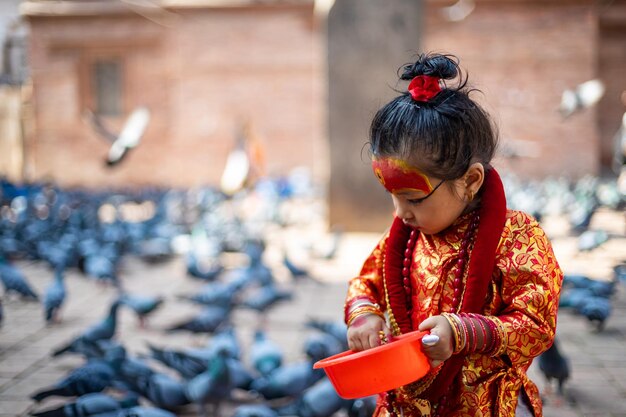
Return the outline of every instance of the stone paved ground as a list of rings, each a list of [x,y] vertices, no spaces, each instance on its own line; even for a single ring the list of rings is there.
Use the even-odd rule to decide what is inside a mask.
[[[99,286],[71,270],[67,275],[68,297],[61,324],[48,327],[44,326],[41,305],[17,300],[4,300],[5,324],[0,330],[0,417],[16,417],[63,402],[61,398],[49,398],[39,405],[34,405],[28,396],[38,389],[53,383],[83,361],[75,356],[50,357],[49,352],[103,317],[116,292],[112,288]],[[553,396],[546,396],[545,417],[626,417],[626,283],[622,283],[613,302],[613,312],[603,332],[594,332],[583,319],[564,311],[559,314],[558,334],[564,353],[570,358],[573,374],[566,387],[568,400],[560,405]],[[272,242],[266,254],[280,284],[295,290],[295,298],[271,310],[267,318],[269,336],[286,348],[287,362],[302,359],[302,342],[309,331],[302,326],[305,316],[333,319],[341,317],[347,278],[354,274],[378,237],[370,234],[349,234],[344,237],[336,258],[328,261],[306,259],[306,263],[324,284],[308,282],[293,283],[280,263],[280,248],[288,244],[289,249],[305,249],[317,231],[275,230],[270,235]],[[175,294],[191,292],[203,284],[186,277],[182,260],[176,258],[163,264],[151,265],[136,259],[125,259],[121,275],[129,292],[165,295],[166,303],[152,316],[148,329],[138,328],[136,318],[127,310],[120,310],[118,336],[132,354],[145,352],[147,340],[159,346],[179,347],[200,346],[206,343],[207,336],[195,336],[184,333],[165,334],[161,329],[198,311],[197,307],[176,299]],[[604,228],[610,231],[612,238],[599,248],[587,253],[578,253],[574,238],[567,236],[566,228],[558,218],[545,226],[552,239],[561,265],[566,272],[586,273],[595,278],[609,279],[612,264],[626,260],[625,214],[605,211],[594,217],[592,228]],[[42,293],[53,275],[40,263],[20,262],[19,265],[37,290]],[[249,341],[258,318],[249,311],[235,310],[234,319],[240,340],[245,347]],[[543,391],[545,384],[534,364],[529,373]],[[234,266],[242,260],[233,254],[226,260]],[[181,410],[180,415],[194,415],[193,409]]]

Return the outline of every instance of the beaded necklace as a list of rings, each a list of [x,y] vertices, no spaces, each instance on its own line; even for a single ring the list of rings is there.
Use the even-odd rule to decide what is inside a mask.
[[[462,297],[464,279],[468,272],[469,259],[476,230],[478,226],[480,218],[477,209],[472,214],[469,224],[461,241],[458,257],[456,264],[453,268],[454,272],[453,287],[453,296],[452,305],[448,311],[452,313],[457,312]],[[411,230],[404,253],[402,272],[402,281],[405,293],[407,306],[407,311],[410,317],[412,311],[412,307],[411,295],[412,291],[410,277],[410,271],[412,263],[413,252],[419,233],[415,230]]]

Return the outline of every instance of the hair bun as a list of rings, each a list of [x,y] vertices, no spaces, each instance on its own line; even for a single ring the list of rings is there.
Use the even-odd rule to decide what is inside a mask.
[[[412,64],[407,64],[402,67],[403,72],[399,79],[406,80],[410,80],[419,75],[424,75],[435,76],[444,79],[453,79],[457,77],[460,72],[457,58],[451,55],[435,54],[420,54],[416,62]]]

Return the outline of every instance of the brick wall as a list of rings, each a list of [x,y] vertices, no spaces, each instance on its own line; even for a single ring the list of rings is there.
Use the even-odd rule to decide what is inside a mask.
[[[29,19],[31,34],[31,61],[34,83],[37,130],[28,143],[29,179],[51,178],[64,185],[108,186],[154,184],[177,186],[216,184],[223,170],[227,154],[233,146],[240,125],[247,121],[265,148],[268,173],[281,174],[300,164],[309,167],[317,177],[325,177],[326,144],[323,140],[321,44],[318,31],[313,25],[312,4],[302,6],[192,9],[176,11],[166,22],[149,20],[136,15],[57,17],[34,16]],[[89,59],[106,53],[123,54],[125,67],[124,78],[126,115],[137,105],[147,105],[152,113],[151,122],[141,143],[118,167],[109,170],[103,163],[109,145],[80,116],[84,108],[85,66]],[[105,120],[118,129],[123,118]]]
[[[429,50],[447,51],[460,56],[462,66],[468,70],[471,83],[482,91],[484,95],[476,95],[493,116],[500,129],[501,144],[505,149],[520,143],[522,152],[538,151],[539,157],[500,158],[495,162],[497,166],[512,170],[527,178],[542,178],[548,175],[566,175],[572,177],[599,173],[599,137],[594,110],[583,111],[564,120],[558,112],[562,91],[597,76],[598,34],[597,16],[591,2],[581,1],[512,1],[504,2],[478,1],[474,10],[468,18],[459,22],[452,22],[442,19],[441,8],[451,2],[429,1],[424,36],[424,49]]]

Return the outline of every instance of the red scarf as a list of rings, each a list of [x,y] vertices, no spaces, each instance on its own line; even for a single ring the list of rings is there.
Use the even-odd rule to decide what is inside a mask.
[[[469,268],[463,301],[458,311],[470,313],[481,313],[485,302],[485,297],[492,275],[495,264],[496,251],[506,219],[506,200],[501,180],[494,168],[487,171],[481,199],[480,218],[469,263]],[[402,334],[412,330],[411,318],[408,313],[405,292],[402,281],[402,273],[404,253],[411,229],[396,217],[393,222],[387,244],[385,263],[385,280],[388,293],[389,305]],[[461,354],[453,356],[446,361],[433,383],[419,396],[435,403],[444,395],[461,369],[464,358]]]

